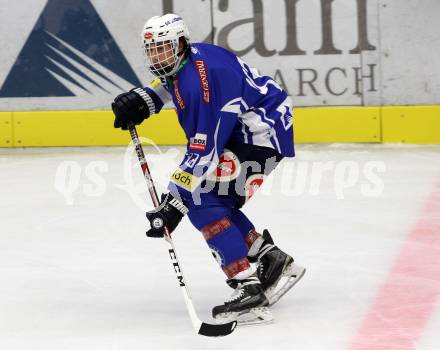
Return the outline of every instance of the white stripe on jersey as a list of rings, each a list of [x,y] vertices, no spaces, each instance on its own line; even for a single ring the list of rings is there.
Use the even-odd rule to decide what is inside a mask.
[[[258,73],[257,69],[249,67],[244,61],[237,57],[237,59],[242,68],[244,75],[245,73],[247,83],[254,88],[259,91],[262,95],[266,95],[268,91],[268,85],[272,85],[273,86],[282,92],[282,88],[272,79],[268,79],[264,84],[265,85],[258,85],[255,80],[257,78],[263,77]]]
[[[272,135],[273,134],[271,139],[273,139],[274,144],[275,142],[277,152],[280,153],[281,153],[281,150],[278,138],[277,137],[275,129],[272,129],[273,131]]]
[[[264,121],[273,125],[275,125],[275,121],[269,118],[267,118],[266,114],[266,110],[263,108],[258,108],[258,109],[262,114],[262,118]]]
[[[272,126],[262,120],[263,118],[258,114],[253,111],[248,112],[238,116],[240,121],[247,126],[252,136],[252,144],[267,147],[274,148],[270,140],[272,134],[271,130],[273,130]]]
[[[244,138],[244,143],[248,144],[249,142],[249,136],[246,130],[246,127],[244,123],[242,123],[242,130],[241,130],[243,134]]]

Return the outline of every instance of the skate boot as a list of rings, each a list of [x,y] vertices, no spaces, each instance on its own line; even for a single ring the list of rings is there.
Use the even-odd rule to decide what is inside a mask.
[[[239,280],[237,279],[231,279],[227,280],[228,285],[235,290],[230,299],[222,305],[215,306],[212,311],[213,318],[219,323],[224,323],[237,320],[239,325],[246,325],[251,324],[264,323],[272,321],[273,317],[271,313],[267,308],[268,300],[265,295],[261,286],[260,282],[257,277],[251,277]]]
[[[305,268],[295,263],[293,258],[275,246],[272,238],[267,230],[263,230],[263,237],[256,240],[249,250],[249,261],[257,263],[257,275],[261,283],[261,285],[269,301],[270,306],[274,304],[296,284],[303,276],[305,272]]]

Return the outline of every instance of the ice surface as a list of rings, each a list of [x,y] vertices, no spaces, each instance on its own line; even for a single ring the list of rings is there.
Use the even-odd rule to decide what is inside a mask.
[[[193,331],[168,257],[166,242],[146,238],[144,233],[147,226],[144,211],[151,203],[135,157],[124,148],[76,148],[0,149],[0,349],[14,350],[89,349],[229,349],[347,349],[408,235],[416,223],[424,204],[440,179],[440,146],[356,145],[298,145],[296,160],[285,160],[256,196],[243,209],[259,230],[269,228],[277,243],[307,269],[306,277],[272,309],[277,321],[270,325],[241,328],[226,338],[210,339],[197,336]],[[230,296],[231,291],[200,233],[185,219],[173,235],[192,296],[200,317],[210,322],[210,308]],[[183,148],[161,147],[162,156],[152,148],[146,148],[154,180],[162,191],[183,152]],[[438,299],[429,320],[414,348],[420,350],[440,349],[440,304]],[[430,283],[440,283],[438,275]],[[424,281],[415,279],[414,286]]]

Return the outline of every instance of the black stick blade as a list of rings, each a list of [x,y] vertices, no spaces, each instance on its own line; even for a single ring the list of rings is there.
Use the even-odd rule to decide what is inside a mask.
[[[201,335],[212,337],[224,336],[228,335],[233,332],[236,327],[237,323],[237,321],[233,321],[228,323],[222,324],[214,324],[202,323],[198,333]]]

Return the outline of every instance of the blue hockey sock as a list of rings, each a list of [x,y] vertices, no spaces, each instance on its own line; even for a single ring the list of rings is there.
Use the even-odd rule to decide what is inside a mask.
[[[188,215],[191,221],[196,228],[201,231],[214,256],[229,279],[235,277],[241,273],[247,273],[244,271],[250,271],[251,267],[247,258],[248,252],[248,248],[244,240],[242,233],[231,219],[231,209],[226,207],[197,207],[191,209]]]

